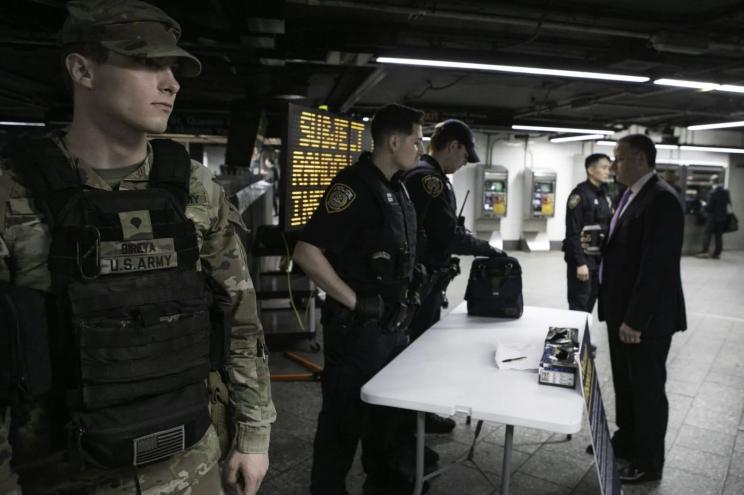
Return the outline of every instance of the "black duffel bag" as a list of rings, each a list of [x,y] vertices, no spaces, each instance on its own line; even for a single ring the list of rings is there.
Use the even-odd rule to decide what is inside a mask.
[[[518,318],[523,314],[522,275],[521,266],[516,258],[505,256],[503,257],[475,258],[472,264],[465,296],[469,315],[480,316]]]

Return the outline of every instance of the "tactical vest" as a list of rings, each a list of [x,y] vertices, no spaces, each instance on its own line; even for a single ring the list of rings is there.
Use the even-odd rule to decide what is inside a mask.
[[[387,303],[397,303],[404,300],[412,275],[415,262],[416,242],[416,215],[414,207],[403,184],[394,177],[393,181],[400,187],[392,187],[379,176],[368,156],[364,153],[359,161],[347,169],[345,173],[357,175],[361,180],[355,182],[363,183],[367,189],[366,193],[373,198],[383,218],[383,223],[376,228],[367,228],[354,238],[345,253],[332,261],[334,268],[342,279],[358,293],[379,293]]]
[[[424,264],[429,271],[446,267],[449,265],[451,252],[435,248],[428,240],[426,232],[423,226],[429,210],[429,206],[435,198],[429,197],[428,202],[417,215],[418,224],[419,226],[417,252],[418,260]],[[416,168],[405,174],[405,180],[420,180],[423,175],[435,175],[442,181],[443,187],[442,193],[448,206],[452,212],[453,217],[456,217],[456,198],[449,180],[443,172],[433,163],[425,155],[419,162]]]
[[[86,187],[57,146],[49,140],[38,140],[14,146],[9,153],[14,171],[33,194],[37,207],[44,213],[52,238],[48,261],[54,302],[48,314],[53,393],[67,401],[69,439],[86,461],[105,468],[147,464],[183,451],[201,439],[210,424],[205,380],[211,368],[220,367],[227,346],[226,327],[212,329],[210,318],[213,298],[202,273],[196,269],[199,256],[195,226],[184,214],[189,191],[190,159],[182,146],[167,140],[153,140],[154,161],[146,190],[102,191]]]

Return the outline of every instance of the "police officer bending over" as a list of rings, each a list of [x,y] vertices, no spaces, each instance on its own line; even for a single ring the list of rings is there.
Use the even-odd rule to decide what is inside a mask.
[[[431,137],[428,154],[423,155],[416,168],[405,174],[405,182],[415,206],[418,220],[424,234],[419,243],[418,258],[425,266],[429,279],[430,292],[423,301],[410,326],[411,340],[415,339],[439,320],[441,316],[441,309],[446,303],[446,290],[449,283],[459,272],[459,260],[451,255],[502,256],[503,252],[489,245],[487,241],[476,238],[462,226],[462,221],[458,221],[456,199],[452,185],[446,174],[453,174],[467,163],[476,163],[480,161],[475,149],[474,139],[470,128],[462,121],[451,119],[437,124]],[[454,420],[440,417],[434,414],[426,414],[426,432],[445,433],[451,431],[455,425]]]
[[[263,335],[255,307],[255,296],[238,232],[244,225],[204,166],[190,160],[183,146],[166,140],[147,141],[147,134],[164,132],[179,88],[175,73],[185,77],[198,75],[201,63],[178,46],[179,24],[156,7],[134,0],[68,1],[69,15],[62,30],[63,61],[74,98],[74,115],[69,129],[43,139],[25,140],[7,146],[0,170],[0,420],[0,493],[18,492],[15,476],[24,494],[121,494],[154,493],[213,495],[223,493],[219,467],[221,447],[231,450],[225,464],[227,481],[242,495],[255,494],[267,470],[270,423],[274,420]],[[224,414],[229,397],[218,375],[227,380],[235,423],[231,438],[223,421],[211,422]]]
[[[360,388],[407,344],[406,327],[411,315],[406,302],[414,268],[416,247],[416,214],[407,192],[400,180],[399,172],[414,167],[422,151],[422,112],[393,103],[380,109],[370,124],[375,151],[363,153],[357,162],[337,174],[304,230],[294,252],[295,262],[328,294],[322,313],[325,361],[322,383],[323,401],[316,432],[310,491],[316,495],[346,495],[345,479],[353,460],[359,438],[362,442],[362,462],[367,475],[363,493],[386,495],[411,492],[412,484],[392,472],[387,457],[394,430],[391,424],[398,413],[391,409],[363,404],[360,398]]]
[[[610,158],[604,154],[592,154],[586,158],[585,165],[587,180],[577,185],[572,191],[567,202],[566,217],[566,237],[563,242],[564,258],[567,264],[567,282],[569,309],[592,313],[598,294],[598,273],[601,256],[599,250],[600,238],[607,234],[612,215],[611,203],[605,185],[609,179]],[[582,245],[582,231],[585,238],[584,244],[593,244],[587,252]],[[595,237],[595,243],[587,242],[591,235]]]

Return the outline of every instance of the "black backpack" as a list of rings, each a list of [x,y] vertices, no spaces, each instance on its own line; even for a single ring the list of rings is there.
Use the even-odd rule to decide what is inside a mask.
[[[506,256],[502,257],[475,258],[472,264],[465,296],[469,315],[479,316],[519,318],[523,312],[522,279],[521,266],[516,258]]]

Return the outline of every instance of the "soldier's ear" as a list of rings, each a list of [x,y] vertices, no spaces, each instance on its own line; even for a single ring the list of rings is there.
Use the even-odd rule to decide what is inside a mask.
[[[91,88],[93,84],[94,62],[90,59],[78,53],[70,53],[65,59],[65,64],[68,74],[74,85],[77,84],[87,88]]]

